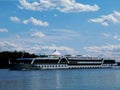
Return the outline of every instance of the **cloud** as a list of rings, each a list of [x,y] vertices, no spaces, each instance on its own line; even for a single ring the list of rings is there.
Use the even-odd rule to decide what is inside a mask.
[[[105,36],[105,37],[114,39],[120,41],[120,35],[114,34],[116,35],[105,33],[102,35]]]
[[[94,53],[98,55],[101,55],[105,57],[109,57],[119,60],[120,56],[120,44],[116,45],[108,45],[100,46],[96,46],[84,47],[84,50],[88,51],[86,52]]]
[[[119,41],[120,41],[120,36],[118,35],[114,35],[113,38]]]
[[[73,51],[74,49],[67,47],[63,46],[59,46],[59,47],[55,45],[47,46],[43,46],[35,45],[33,48],[37,50],[55,50],[56,49],[62,51],[62,50],[69,51]]]
[[[51,54],[55,49],[59,51],[63,54],[76,54],[77,50],[76,52],[73,48],[67,46],[68,45],[70,44],[67,44],[67,40],[72,39],[74,38],[72,37],[76,37],[78,36],[78,32],[77,32],[73,30],[57,29],[46,30],[41,32],[40,30],[33,29],[31,30],[26,33],[20,33],[16,35],[17,34],[10,36],[9,36],[3,39],[2,37],[0,40],[0,51],[13,51],[17,50],[18,51],[22,51],[24,50],[31,53],[43,53],[43,52],[47,54]],[[64,47],[63,43],[66,43],[66,47],[65,45]]]
[[[33,17],[30,17],[30,18],[22,21],[23,24],[26,24],[31,23],[36,26],[48,26],[49,25],[48,22],[45,21],[45,22],[42,21]],[[12,17],[9,17],[12,22],[20,23],[21,21],[18,17],[14,16],[10,16]]]
[[[53,29],[55,30],[51,30],[50,35],[57,37],[66,38],[71,38],[79,36],[79,32],[73,30],[63,29]]]
[[[65,54],[70,53],[68,54],[74,53],[75,55],[76,51],[74,49],[66,46],[56,46],[55,44],[51,45],[42,45],[38,44],[30,45],[32,44],[27,44],[27,42],[25,42],[21,44],[20,43],[19,41],[15,42],[15,41],[12,42],[8,40],[9,41],[2,41],[1,39],[0,44],[0,52],[5,51],[16,51],[14,50],[18,51],[22,51],[25,50],[26,52],[38,54],[39,53],[52,54],[52,53],[55,49],[59,51],[63,54]]]
[[[21,38],[20,35],[15,35],[16,39],[20,39]]]
[[[18,5],[16,6],[22,10],[23,9],[24,9],[22,6]]]
[[[0,51],[10,51],[8,50],[12,51],[10,50],[16,50],[17,45],[14,43],[7,41],[0,41]]]
[[[90,22],[99,23],[104,26],[108,26],[113,23],[113,24],[117,24],[120,23],[120,12],[116,11],[115,11],[111,14],[107,15],[103,15],[98,18],[91,19],[89,20]]]
[[[32,23],[33,25],[38,26],[48,26],[48,22],[44,22],[40,20],[33,17],[30,18],[25,20],[23,20],[24,25],[25,24]]]
[[[111,37],[111,34],[105,33],[103,33],[103,36],[107,37]]]
[[[73,30],[59,29],[50,29],[43,31],[42,31],[38,29],[31,29],[28,33],[24,33],[24,35],[22,34],[21,33],[22,37],[22,38],[27,39],[28,39],[28,40],[24,42],[29,42],[35,44],[33,43],[40,44],[46,44],[47,45],[51,43],[59,43],[66,42],[72,39],[80,37],[79,36],[79,32],[77,32]],[[29,37],[25,38],[27,37],[25,36],[31,36]]]
[[[76,37],[76,33],[74,31],[70,30],[50,30],[44,31],[44,33],[38,30],[32,30],[27,33],[23,33],[18,35],[15,35],[11,37],[3,39],[0,40],[0,51],[13,51],[17,50],[18,51],[22,51],[24,50],[31,53],[42,53],[51,54],[55,49],[59,51],[61,52],[59,53],[66,54],[75,54],[78,52],[76,51],[72,48],[67,46],[62,45],[62,42],[66,42],[67,44],[66,39],[70,39],[74,37]],[[60,42],[61,44],[58,47],[58,45]]]
[[[45,37],[45,34],[39,31],[37,32],[35,32],[30,35],[34,37],[39,37],[40,38]]]
[[[84,49],[88,52],[100,53],[106,51],[111,51],[115,49],[116,48],[120,48],[120,44],[119,46],[112,45],[108,45],[106,46],[94,46],[88,47],[84,47]]]
[[[54,13],[54,17],[57,17],[59,15],[55,14]]]
[[[46,36],[44,36],[46,37],[41,40],[44,42],[46,42],[49,43],[47,42],[52,43],[50,42],[55,43],[66,42],[66,40],[70,40],[76,38],[80,35],[79,32],[73,30],[61,29],[48,29],[50,30],[46,30],[44,31]]]
[[[57,50],[61,52],[63,54],[69,54],[67,53],[71,54],[72,53],[73,54],[74,53],[75,55],[76,51],[72,48],[64,46],[56,46],[55,44],[53,45],[48,45],[50,46],[44,45],[45,46],[37,45],[33,46],[32,50],[33,48],[33,51],[39,52],[39,54],[41,50],[42,53],[50,54],[55,50]]]
[[[18,23],[20,22],[20,19],[19,18],[15,16],[10,16],[12,17],[9,17],[11,21]]]
[[[0,28],[0,32],[7,32],[9,31],[5,28]]]
[[[25,8],[24,9],[36,11],[42,11],[53,10],[57,10],[61,12],[67,13],[74,12],[82,12],[95,11],[99,10],[98,4],[97,6],[96,4],[92,6],[90,5],[86,5],[79,3],[74,0],[40,0],[38,3],[37,1],[31,2],[31,3],[26,0],[19,0],[20,4],[20,5],[17,6],[21,9]]]

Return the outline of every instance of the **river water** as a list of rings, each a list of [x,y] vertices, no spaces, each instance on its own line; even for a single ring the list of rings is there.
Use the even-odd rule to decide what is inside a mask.
[[[120,90],[120,69],[83,69],[59,70],[42,70],[24,71],[11,71],[7,69],[0,69],[0,90]]]

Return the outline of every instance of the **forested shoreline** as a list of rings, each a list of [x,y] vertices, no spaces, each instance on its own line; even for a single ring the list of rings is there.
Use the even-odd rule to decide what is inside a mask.
[[[12,52],[8,51],[2,51],[4,52],[0,52],[0,68],[9,68],[9,61],[12,63],[13,62],[18,58],[24,57],[25,58],[33,58],[37,56],[38,55],[27,53],[29,52],[24,52],[24,54],[23,56],[23,52],[19,51],[20,52],[16,51]]]

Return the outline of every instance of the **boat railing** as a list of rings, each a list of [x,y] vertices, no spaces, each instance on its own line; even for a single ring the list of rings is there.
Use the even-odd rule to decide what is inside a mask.
[[[95,57],[67,57],[70,59],[76,59],[74,60],[78,59],[79,61],[79,59],[84,60],[101,60],[103,58]]]

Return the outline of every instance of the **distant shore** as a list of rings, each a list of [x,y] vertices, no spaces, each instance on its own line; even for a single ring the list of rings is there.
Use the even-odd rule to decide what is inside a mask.
[[[7,68],[9,68],[9,61],[12,62],[14,62],[17,58],[21,58],[23,56],[23,52],[19,51],[20,52],[16,51],[11,52],[9,51],[2,51],[4,52],[0,52],[0,69]],[[29,52],[24,52],[24,57],[31,58],[33,58],[37,56],[38,55],[27,53]]]

